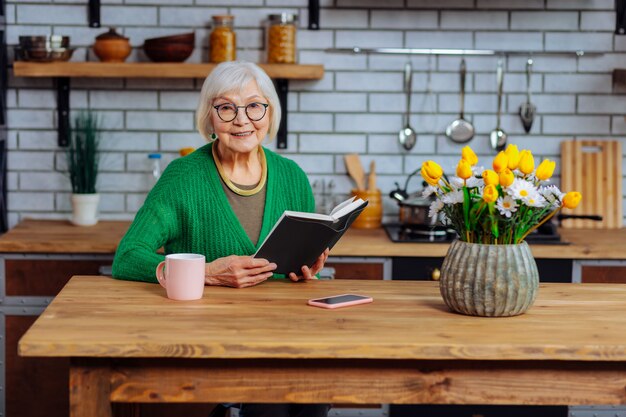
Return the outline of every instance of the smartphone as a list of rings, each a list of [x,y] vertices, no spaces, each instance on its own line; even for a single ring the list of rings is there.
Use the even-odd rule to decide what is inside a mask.
[[[366,296],[354,294],[342,294],[333,296],[308,300],[307,304],[313,306],[330,309],[334,309],[344,307],[361,304],[369,303],[373,301],[373,298]]]

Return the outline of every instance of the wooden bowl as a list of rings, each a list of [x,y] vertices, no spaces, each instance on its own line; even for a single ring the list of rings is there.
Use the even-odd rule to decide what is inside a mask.
[[[146,44],[152,44],[150,45],[159,44],[182,43],[195,45],[195,35],[194,31],[189,33],[160,37],[147,39],[143,42]]]
[[[147,56],[154,62],[184,62],[192,53],[194,48],[194,44],[184,43],[178,43],[156,44],[158,45],[144,43],[143,49]]]

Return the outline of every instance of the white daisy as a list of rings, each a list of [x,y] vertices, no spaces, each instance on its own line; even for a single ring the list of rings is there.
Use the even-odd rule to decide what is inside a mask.
[[[441,212],[440,217],[440,222],[445,226],[446,226],[452,223],[448,217],[445,212]]]
[[[438,199],[431,203],[429,210],[429,217],[434,218],[436,218],[440,211],[443,209],[444,205],[443,201],[442,201]]]
[[[449,183],[453,190],[457,190],[462,188],[465,184],[463,179],[459,177],[455,176],[451,176],[449,179]]]
[[[430,197],[432,194],[436,194],[438,187],[432,186],[433,185],[429,185],[423,189],[422,193],[422,197],[426,199]]]
[[[445,194],[441,197],[442,202],[445,204],[451,205],[459,203],[463,203],[463,191],[461,190],[455,190]]]
[[[531,207],[540,207],[538,208],[544,207],[548,204],[547,200],[537,191],[531,193],[526,197],[521,200],[527,205]]]
[[[499,210],[500,214],[508,218],[510,218],[513,212],[517,211],[518,206],[516,202],[512,197],[507,195],[503,197],[499,197],[496,203],[496,208]]]
[[[474,176],[471,177],[466,180],[466,186],[469,188],[473,188],[478,187],[483,185],[483,182],[482,177],[478,178]]]
[[[561,192],[557,186],[553,185],[543,186],[539,188],[539,193],[551,204],[560,208],[562,199],[565,194]]]
[[[480,177],[482,177],[482,174],[485,169],[484,166],[473,166],[472,169],[473,176]]]
[[[531,183],[523,179],[516,178],[511,186],[506,189],[507,193],[515,199],[518,200],[523,200],[531,195],[538,194],[536,187]]]

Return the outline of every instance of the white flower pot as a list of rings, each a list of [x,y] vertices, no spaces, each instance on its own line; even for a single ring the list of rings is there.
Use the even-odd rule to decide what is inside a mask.
[[[93,194],[71,194],[72,210],[72,214],[71,223],[78,226],[91,226],[97,224],[98,220],[97,214],[100,197],[99,193]]]

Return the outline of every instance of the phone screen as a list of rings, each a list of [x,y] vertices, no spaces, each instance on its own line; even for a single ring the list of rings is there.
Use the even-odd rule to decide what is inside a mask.
[[[368,299],[369,297],[362,296],[350,294],[345,294],[347,295],[335,296],[326,298],[316,299],[313,301],[330,305],[334,304],[338,304],[348,302],[365,299]]]

